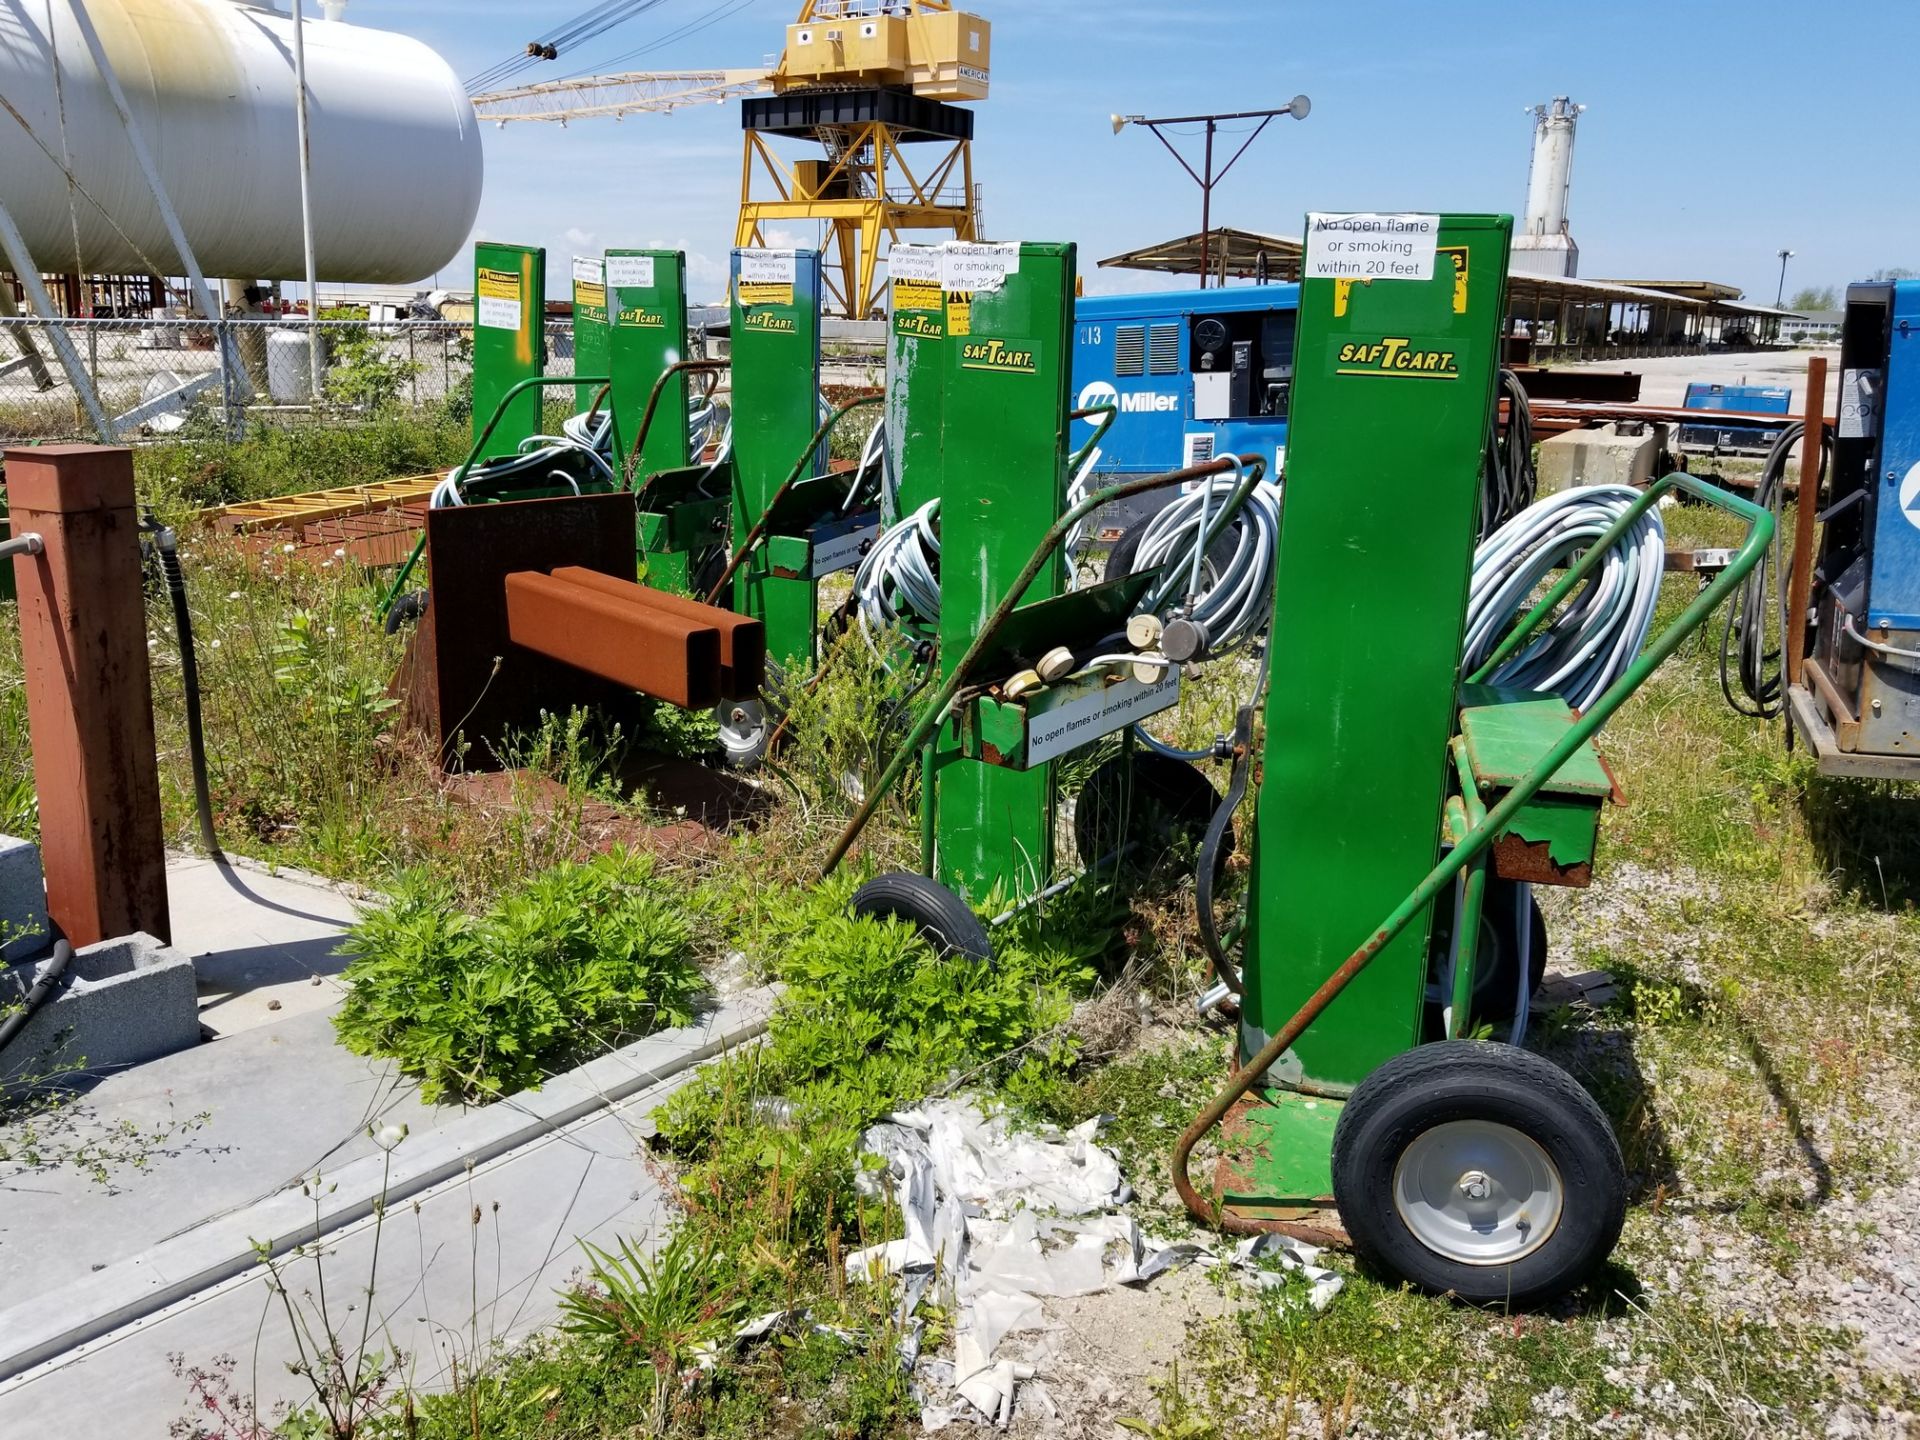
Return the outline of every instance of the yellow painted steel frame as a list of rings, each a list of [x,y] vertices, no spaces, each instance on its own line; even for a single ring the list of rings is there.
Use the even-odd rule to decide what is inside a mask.
[[[745,133],[741,201],[735,244],[741,248],[767,245],[763,226],[799,220],[823,220],[831,223],[831,245],[823,245],[822,277],[827,307],[852,318],[870,318],[884,313],[884,297],[875,276],[882,235],[891,243],[902,240],[902,231],[948,231],[958,240],[975,240],[977,223],[970,141],[955,141],[924,180],[915,175],[891,126],[880,121],[846,127],[849,141],[836,159],[809,183],[755,131]],[[773,186],[773,195],[755,198],[756,177]],[[888,181],[898,178],[902,184],[891,190]]]

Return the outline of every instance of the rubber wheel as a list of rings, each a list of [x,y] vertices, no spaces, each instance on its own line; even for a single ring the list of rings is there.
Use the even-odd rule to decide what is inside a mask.
[[[1133,573],[1134,559],[1147,526],[1154,517],[1148,516],[1136,521],[1125,529],[1107,554],[1102,573],[1103,582],[1125,578]],[[1235,529],[1241,523],[1236,519],[1215,541],[1208,553],[1206,569],[1216,576],[1223,571],[1233,557]]]
[[[1090,868],[1129,841],[1137,842],[1115,868],[1127,875],[1143,875],[1157,869],[1176,849],[1198,850],[1222,796],[1194,764],[1149,750],[1137,749],[1113,756],[1095,769],[1076,799],[1073,821],[1077,854],[1083,867]],[[1216,860],[1216,876],[1222,873],[1233,849],[1234,832],[1230,823]]]
[[[1475,1022],[1504,1023],[1512,1019],[1516,1010],[1516,973],[1519,955],[1516,894],[1517,882],[1490,875],[1481,907],[1481,937],[1475,959],[1475,975],[1472,993],[1472,1018]],[[1549,943],[1545,919],[1537,900],[1530,897],[1529,995],[1537,992],[1544,978]],[[1433,981],[1444,986],[1447,958],[1450,953],[1452,928],[1452,890],[1447,890],[1436,907]],[[1428,1006],[1429,1036],[1443,1039],[1442,1001]]]
[[[984,924],[955,892],[925,876],[907,872],[888,872],[863,884],[854,894],[851,908],[855,915],[899,918],[913,924],[921,936],[943,957],[954,956],[982,962],[991,960],[991,946]]]
[[[1626,1182],[1620,1149],[1607,1118],[1589,1094],[1564,1070],[1532,1052],[1487,1042],[1456,1040],[1426,1044],[1387,1061],[1355,1088],[1336,1125],[1332,1156],[1334,1196],[1355,1251],[1373,1268],[1433,1294],[1451,1294],[1472,1304],[1520,1308],[1540,1305],[1579,1287],[1602,1266],[1618,1240],[1625,1214]]]

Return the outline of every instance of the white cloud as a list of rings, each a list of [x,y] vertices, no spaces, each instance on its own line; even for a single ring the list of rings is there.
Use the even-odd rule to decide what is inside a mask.
[[[567,229],[562,236],[565,241],[577,250],[585,252],[591,251],[596,238],[595,233],[575,226]]]

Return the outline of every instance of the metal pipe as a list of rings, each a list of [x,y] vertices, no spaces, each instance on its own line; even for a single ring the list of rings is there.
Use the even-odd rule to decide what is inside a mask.
[[[1811,590],[1813,549],[1824,439],[1827,360],[1823,355],[1809,358],[1794,541],[1790,568],[1787,577],[1787,626],[1782,645],[1784,674],[1788,685],[1801,683]]]
[[[70,0],[72,13],[117,114],[137,164],[154,199],[158,211],[187,276],[196,301],[209,324],[213,325],[221,350],[223,371],[229,378],[236,400],[250,398],[251,387],[237,371],[231,339],[222,326],[223,316],[202,273],[132,112],[115,70],[108,57],[83,0]]]
[[[1213,1223],[1229,1233],[1250,1234],[1287,1227],[1226,1215],[1215,1216],[1187,1173],[1193,1148],[1285,1053],[1356,976],[1431,903],[1441,889],[1490,846],[1523,807],[1744,579],[1766,553],[1775,527],[1769,511],[1678,472],[1655,482],[1613,528],[1619,532],[1670,490],[1679,489],[1749,521],[1749,536],[1728,566],[1587,710],[1547,753],[1429,872],[1358,949],[1343,962],[1182,1133],[1173,1151],[1172,1179],[1185,1205],[1196,1218]],[[1618,536],[1611,532],[1587,551],[1581,565],[1603,554]]]
[[[650,429],[662,394],[669,380],[678,373],[717,372],[730,369],[730,361],[711,359],[691,359],[677,362],[663,370],[652,388],[629,454],[623,466],[622,487],[631,490],[635,488],[633,482],[643,444]]]
[[[1054,522],[953,670],[837,841],[822,868],[823,879],[833,872],[916,754],[941,722],[998,629],[1005,623],[1056,547],[1086,515],[1113,501],[1174,484],[1203,479],[1244,466],[1245,479],[1222,512],[1223,521],[1238,510],[1264,473],[1263,458],[1224,456],[1208,463],[1158,475],[1122,482],[1089,494]]]
[[[101,440],[109,445],[117,442],[116,430],[101,404],[85,366],[64,327],[40,276],[39,271],[22,235],[4,204],[0,201],[0,248],[5,250],[14,273],[27,296],[30,308],[48,319],[47,335],[75,392]]]
[[[1463,883],[1457,884],[1452,953],[1452,982],[1449,995],[1448,1038],[1459,1039],[1467,1032],[1479,938],[1479,924],[1486,888],[1486,866],[1484,854],[1465,869]],[[1459,779],[1463,807],[1470,825],[1478,824],[1485,818],[1486,811],[1472,780],[1472,770],[1463,737],[1456,736],[1449,747]]]
[[[302,0],[291,0],[292,46],[296,93],[295,119],[297,136],[299,191],[302,220],[305,277],[310,321],[319,319],[316,261],[310,188],[310,148]],[[323,362],[314,332],[309,328],[307,335],[310,367],[311,403],[318,406],[322,400]]]
[[[801,482],[806,468],[839,421],[854,410],[883,402],[884,394],[858,397],[831,413],[815,431],[787,477],[769,500],[765,508],[730,557],[726,566],[704,599],[706,604],[715,605],[752,549],[764,534],[777,507],[795,485]]]
[[[27,532],[0,542],[0,560],[21,554],[38,555],[44,552],[44,539],[38,532]]]

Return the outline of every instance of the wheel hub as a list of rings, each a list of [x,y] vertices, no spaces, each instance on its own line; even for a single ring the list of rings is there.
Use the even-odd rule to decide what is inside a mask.
[[[1465,1265],[1509,1265],[1540,1249],[1558,1224],[1565,1202],[1564,1184],[1556,1166],[1540,1145],[1518,1129],[1492,1121],[1470,1120],[1437,1124],[1417,1136],[1402,1152],[1393,1181],[1395,1211],[1414,1238],[1433,1252]]]

